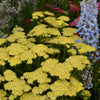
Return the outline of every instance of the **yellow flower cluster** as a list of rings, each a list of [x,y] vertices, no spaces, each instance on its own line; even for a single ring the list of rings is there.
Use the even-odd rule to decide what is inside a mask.
[[[0,83],[3,81],[5,81],[5,77],[0,75]]]
[[[70,78],[71,81],[69,82],[65,80],[58,80],[53,83],[55,84],[50,85],[50,89],[52,90],[53,94],[57,96],[61,96],[65,95],[68,96],[66,95],[71,96],[76,96],[76,93],[79,92],[79,91],[84,89],[83,84],[73,77]],[[76,87],[77,87],[77,88],[76,89]]]
[[[48,42],[48,43],[59,44],[65,44],[63,45],[75,43],[75,40],[73,38],[69,37],[61,36],[57,36],[59,37],[56,37],[52,39],[49,41]]]
[[[42,69],[44,72],[48,72],[53,76],[59,76],[60,79],[67,79],[65,78],[70,79],[71,72],[70,74],[70,72],[74,69],[72,68],[77,68],[79,70],[83,70],[86,66],[87,64],[89,68],[90,67],[90,63],[87,58],[86,56],[79,55],[77,56],[72,56],[66,59],[67,60],[63,63],[58,63],[58,60],[56,59],[50,59],[50,58],[46,60],[46,61],[41,63],[42,67]]]
[[[76,30],[76,28],[72,28],[68,27],[69,28],[63,28],[62,31],[63,35],[66,36],[73,36],[73,33],[76,33],[77,28]]]
[[[29,31],[28,36],[38,36],[42,34],[46,34],[46,29],[47,25],[43,24],[41,24],[36,26],[31,30]]]
[[[42,95],[34,95],[30,92],[31,93],[24,93],[20,98],[20,100],[49,100],[47,96],[46,95],[40,96]]]
[[[36,41],[35,38],[27,38],[26,34],[25,36],[26,33],[22,32],[18,32],[16,31],[8,37],[7,38],[7,39],[2,40],[2,43],[0,44],[5,43],[6,45],[5,41],[8,42],[13,42],[15,43],[10,43],[7,47],[3,48],[1,46],[0,51],[0,65],[2,65],[2,66],[6,64],[5,61],[8,61],[9,62],[11,66],[15,66],[15,65],[23,63],[21,62],[23,61],[27,61],[27,64],[31,64],[33,63],[32,59],[37,57],[38,56],[43,56],[44,58],[48,58],[49,56],[48,54],[58,53],[61,52],[57,49],[51,48],[46,47],[48,46],[41,44],[37,44],[37,46],[34,42]],[[53,33],[53,31],[55,35],[60,35],[60,31],[59,33],[58,29],[54,28],[55,29],[51,28],[47,28],[49,29],[45,31],[48,32],[45,34],[50,35],[54,34]],[[37,33],[40,33],[36,30],[39,29],[40,29],[41,32],[41,29],[45,28],[46,26],[45,24],[41,24],[34,28]],[[40,28],[41,27],[43,28]]]
[[[19,32],[21,32],[25,30],[21,27],[15,26],[17,27],[13,28],[12,33]]]
[[[86,90],[82,90],[84,91],[81,91],[81,95],[86,97],[90,97],[91,95],[90,91]]]
[[[69,25],[64,21],[69,19],[67,18],[69,17],[63,16],[64,17],[61,16],[57,18],[53,17],[46,17],[44,18],[45,22],[46,22],[54,27],[59,28],[61,28],[67,26]]]
[[[44,17],[44,16],[42,11],[37,11],[39,12],[34,12],[32,15],[32,19],[36,19]]]
[[[75,49],[72,48],[68,50],[68,53],[71,53],[71,55],[76,55],[77,53]]]
[[[12,43],[11,45],[7,47],[7,52],[8,50],[9,55],[17,55],[22,53],[29,48],[27,48],[27,47],[19,43]]]
[[[5,78],[8,82],[4,84],[4,89],[7,90],[12,90],[12,94],[9,98],[9,100],[14,100],[15,97],[16,99],[16,97],[21,95],[25,92],[29,91],[31,88],[24,80],[18,79],[14,72],[13,72],[10,70],[6,70],[4,73]]]
[[[7,94],[3,89],[0,89],[0,100],[8,100],[8,98],[4,96]]]
[[[63,16],[58,17],[57,19],[65,21],[70,21],[69,17]]]
[[[9,70],[7,70],[3,73],[5,78],[5,80],[10,81],[12,81],[16,79],[17,77],[15,73],[11,70],[7,69]]]
[[[1,45],[6,42],[6,39],[2,39],[1,37],[0,41],[0,45]]]
[[[27,72],[23,74],[24,78],[27,79],[27,83],[30,84],[34,84],[32,83],[36,80],[40,83],[46,83],[51,81],[50,78],[47,78],[47,74],[42,71],[42,68],[39,68],[34,71],[32,72]]]
[[[60,51],[56,49],[53,49],[52,47],[52,52],[51,50],[50,52],[51,48],[49,48],[45,45],[41,44],[38,44],[36,45],[32,48],[30,49],[37,54],[39,56],[43,56],[44,58],[48,58],[49,57],[48,54],[45,53],[51,53],[51,54],[55,53],[59,53]],[[49,49],[50,49],[50,50],[49,51]]]
[[[76,55],[74,56],[70,56],[67,60],[66,58],[65,62],[70,64],[73,68],[77,68],[79,70],[83,70],[86,66],[87,64],[87,67],[90,67],[91,63],[89,61],[86,56],[80,55]]]
[[[95,51],[95,48],[91,46],[84,43],[76,43],[72,45],[74,46],[79,50],[77,51],[81,54],[93,51]]]
[[[48,72],[53,76],[59,76],[60,79],[67,79],[65,78],[70,79],[70,75],[71,75],[70,71],[74,70],[73,69],[71,65],[67,63],[58,63],[58,60],[56,59],[47,59],[46,61],[41,63],[42,67],[42,69],[44,72]]]
[[[59,53],[61,52],[57,49],[53,48],[49,48],[47,52],[49,54]]]
[[[43,84],[43,82],[41,85],[40,83],[38,87],[34,87],[32,90],[32,93],[35,95],[44,93],[42,92],[45,91],[49,89],[50,89],[50,85],[45,83]]]
[[[48,11],[44,11],[43,14],[51,16],[55,16],[54,13],[52,13]]]
[[[7,39],[8,42],[15,42],[16,40],[26,38],[25,34],[27,33],[24,32],[14,32],[14,33],[10,35]]]
[[[37,12],[33,12],[32,16],[32,20],[45,17],[46,16],[56,16],[54,14],[48,11],[43,11],[45,12],[39,11]]]
[[[31,30],[30,31],[28,34],[28,36],[39,36],[50,37],[52,35],[57,35],[57,36],[61,35],[57,28],[45,28],[48,26],[44,24],[41,24],[36,26]]]
[[[5,61],[9,60],[10,58],[10,57],[6,49],[7,48],[0,48],[0,65],[4,66],[5,65]]]

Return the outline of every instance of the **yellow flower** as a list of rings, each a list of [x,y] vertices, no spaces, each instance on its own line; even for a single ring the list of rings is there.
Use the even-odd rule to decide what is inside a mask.
[[[66,95],[71,96],[76,96],[76,94],[80,91],[84,89],[83,86],[83,84],[77,80],[72,77],[70,80],[70,82],[69,82],[65,80],[58,80],[53,83],[55,84],[50,85],[50,88],[55,95],[60,96]],[[76,83],[75,84],[75,82],[76,82]]]
[[[9,60],[10,58],[10,57],[6,49],[7,48],[0,48],[0,58],[2,63],[4,59],[5,62],[5,60]]]
[[[31,88],[29,85],[28,86],[24,80],[21,80],[17,78],[15,80],[5,83],[4,86],[5,90],[12,90],[12,94],[16,97],[16,96],[20,96],[25,92],[27,92],[32,89]]]
[[[7,94],[6,91],[5,91],[2,89],[0,89],[0,100],[8,100],[7,97],[4,96]]]
[[[27,62],[31,62],[33,61],[29,61],[32,59],[37,57],[37,56],[34,51],[33,53],[31,50],[27,50],[22,53],[23,54],[18,55],[22,62],[23,61],[30,60]]]
[[[71,64],[73,68],[77,68],[79,70],[83,70],[86,66],[87,63],[88,67],[90,67],[90,63],[86,56],[80,55],[74,55],[76,56],[71,56],[68,58],[67,58],[65,62]]]
[[[51,25],[55,27],[58,27],[57,22],[55,21],[57,21],[55,17],[47,17],[43,19],[46,20],[44,21]]]
[[[43,83],[45,84],[39,84],[39,86],[38,87],[34,87],[32,90],[32,93],[35,95],[40,94],[44,93],[42,92],[45,91],[49,89],[50,88],[49,84]]]
[[[44,14],[47,15],[54,16],[54,14],[48,11],[45,11]]]
[[[16,40],[26,38],[25,33],[23,32],[14,32],[14,33],[10,35],[7,39],[9,42],[14,42]]]
[[[6,39],[0,39],[0,45],[1,45],[6,42]]]
[[[46,95],[40,96],[42,95],[34,95],[30,92],[28,93],[24,93],[20,98],[20,100],[48,100],[48,97]]]
[[[58,95],[56,95],[52,92],[48,92],[47,95],[50,99],[51,97],[51,100],[56,100],[57,96]]]
[[[47,53],[52,54],[56,53],[60,53],[61,52],[57,49],[53,48],[48,48],[48,49]]]
[[[57,27],[60,28],[67,26],[68,26],[68,24],[62,20],[57,20],[56,23],[57,23]]]
[[[30,84],[33,84],[33,81],[37,80],[39,83],[46,83],[51,81],[48,77],[47,79],[47,74],[43,72],[42,73],[42,68],[39,68],[34,71],[32,72],[27,72],[23,74],[24,78],[28,80],[26,81]]]
[[[68,48],[70,48],[70,45],[66,44],[65,46]]]
[[[9,52],[9,55],[17,55],[24,52],[24,51],[28,49],[27,47],[21,44],[17,43],[12,43],[11,45],[7,47],[7,51]]]
[[[45,53],[48,51],[48,47],[46,45],[40,44],[38,44],[36,45],[30,49],[37,54],[39,56],[43,56],[44,58],[48,58],[49,56]]]
[[[32,64],[33,63],[32,59],[28,59],[27,64]]]
[[[36,42],[36,39],[34,38],[29,38],[28,40],[32,42]]]
[[[78,40],[83,41],[82,38],[78,37],[80,36],[74,35],[70,37],[74,40],[74,41],[78,39]],[[75,43],[76,43],[76,42],[75,41]]]
[[[71,55],[76,55],[77,53],[75,49],[72,48],[68,50],[68,53],[71,53]]]
[[[60,37],[56,37],[54,38],[49,41],[48,42],[48,43],[59,44],[68,44],[75,43],[75,42],[71,37],[59,36]]]
[[[97,51],[96,50],[94,47],[87,45],[83,46],[82,48],[78,50],[80,54],[93,51]]]
[[[62,36],[61,35],[59,31],[57,28],[47,28],[47,34],[54,35]]]
[[[24,31],[24,29],[20,27],[16,26],[17,27],[13,28],[12,33],[16,32],[20,32]]]
[[[64,36],[73,36],[74,33],[76,33],[76,28],[63,28],[62,30],[64,31],[62,32]]]
[[[42,70],[46,72],[48,72],[53,69],[58,62],[58,60],[56,59],[52,59],[50,58],[48,59],[44,62],[41,63],[42,67]],[[52,63],[52,67],[51,65]]]
[[[40,65],[42,65],[42,69],[44,72],[47,72],[50,73],[52,76],[59,76],[60,79],[66,79],[66,78],[69,79],[70,78],[70,75],[71,74],[70,71],[72,71],[73,70],[72,66],[69,64],[68,63],[58,63],[58,61],[56,59],[48,59]],[[50,62],[52,62],[50,63]],[[52,64],[51,64],[52,63]],[[52,70],[53,69],[53,70]]]
[[[0,61],[0,65],[4,66],[6,64],[5,61],[1,60]]]
[[[69,17],[63,16],[58,17],[57,19],[65,21],[70,21]]]
[[[12,42],[14,42],[16,40],[16,36],[13,34],[11,34],[7,39],[7,41]]]
[[[86,90],[83,90],[81,93],[82,96],[90,97],[91,95],[90,91]]]
[[[9,62],[11,66],[16,66],[14,65],[21,64],[22,63],[19,57],[17,56],[13,56],[15,57],[11,57],[8,61]]]
[[[91,46],[84,43],[76,43],[72,45],[75,46],[78,50],[78,51],[80,54],[89,52],[94,51],[95,51],[95,48]]]
[[[5,77],[0,75],[0,83],[3,81],[5,81]]]
[[[12,94],[12,95],[9,96],[9,100],[15,100],[13,99],[17,98],[17,96]]]
[[[38,12],[34,12],[32,15],[33,20],[34,19],[38,19],[40,17],[44,17],[43,12],[39,11]]]
[[[43,24],[41,24],[36,26],[30,31],[29,30],[28,36],[37,36],[41,35],[48,32],[46,30],[47,28],[46,29],[47,25]]]
[[[15,80],[17,77],[15,73],[11,70],[8,69],[3,73],[6,80],[9,81]]]

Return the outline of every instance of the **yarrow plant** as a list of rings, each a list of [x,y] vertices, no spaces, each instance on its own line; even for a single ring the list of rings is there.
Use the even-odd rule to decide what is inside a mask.
[[[70,21],[69,17],[65,16],[60,16],[56,18],[54,14],[50,12],[46,11],[45,12],[39,11],[41,12],[33,12],[31,21],[35,22],[37,20],[39,21],[35,27],[28,32],[28,34],[25,33],[23,28],[17,26],[13,28],[12,33],[8,37],[4,39],[0,39],[0,71],[0,99],[3,100],[12,100],[16,99],[25,100],[23,99],[30,100],[55,100],[60,97],[65,96],[67,97],[65,98],[74,98],[78,99],[77,94],[78,93],[83,97],[91,98],[90,97],[91,95],[89,91],[84,90],[84,88],[83,84],[79,78],[79,77],[81,73],[85,68],[89,68],[91,66],[90,61],[86,58],[88,57],[83,55],[83,54],[88,52],[89,51],[93,51],[96,49],[95,48],[85,44],[86,43],[78,43],[74,41],[77,39],[83,40],[81,38],[73,34],[77,31],[76,30],[75,28],[69,28],[68,25],[67,21]],[[79,53],[78,55],[76,49],[73,48],[76,47]]]

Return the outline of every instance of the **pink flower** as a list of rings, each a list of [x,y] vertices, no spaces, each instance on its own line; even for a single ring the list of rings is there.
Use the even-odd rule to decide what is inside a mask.
[[[72,22],[70,23],[69,24],[70,27],[75,26],[78,24],[80,17],[79,17],[77,18]]]
[[[70,28],[71,27],[74,26],[74,23],[70,22],[72,23],[69,23]]]
[[[59,7],[55,7],[54,10],[60,10],[60,8]]]
[[[81,9],[75,4],[72,5],[72,11],[74,12],[78,12],[76,11]]]
[[[49,6],[50,8],[50,4],[49,4],[44,5],[48,8]]]
[[[64,12],[64,10],[60,10],[57,12],[62,13]]]
[[[68,9],[69,12],[71,12],[71,9]]]
[[[72,3],[74,3],[70,0],[67,2]]]
[[[54,9],[53,7],[54,12],[57,12],[61,9],[59,7],[55,7]]]

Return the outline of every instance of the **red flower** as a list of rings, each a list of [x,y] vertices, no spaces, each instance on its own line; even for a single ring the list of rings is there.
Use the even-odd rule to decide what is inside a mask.
[[[30,19],[26,19],[25,21],[24,19],[24,23],[30,24],[28,23],[30,23]]]
[[[100,2],[98,2],[98,10],[100,10]]]
[[[74,35],[76,35],[80,37],[80,34],[78,33],[74,33]]]

